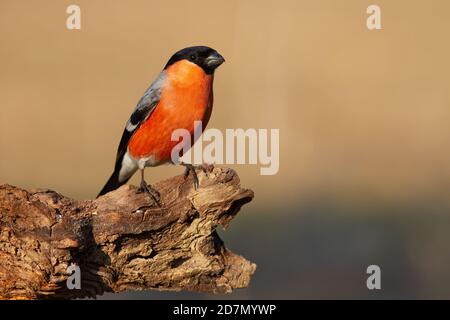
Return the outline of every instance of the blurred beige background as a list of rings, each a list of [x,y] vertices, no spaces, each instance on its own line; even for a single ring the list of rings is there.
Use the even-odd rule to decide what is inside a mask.
[[[72,1],[35,1],[21,2],[0,0],[0,35],[2,42],[0,53],[1,138],[0,181],[27,187],[50,187],[77,198],[94,197],[112,170],[117,144],[128,116],[145,89],[176,50],[189,45],[206,44],[222,52],[228,62],[217,71],[215,86],[215,109],[209,127],[224,128],[280,128],[280,170],[278,176],[260,176],[257,166],[237,166],[245,185],[254,188],[262,200],[268,194],[288,200],[307,197],[318,190],[336,193],[337,197],[355,193],[397,200],[440,195],[450,185],[450,128],[447,124],[450,119],[450,59],[448,1],[433,1],[426,5],[418,1],[380,1],[383,31],[369,31],[365,25],[367,1],[235,1],[217,2],[211,7],[211,1],[184,2],[118,1],[77,1],[82,13],[82,30],[70,31],[65,28],[66,8]],[[181,171],[175,168],[148,170],[149,181],[153,181]]]
[[[301,214],[302,210],[292,209],[312,202],[331,204],[327,216],[341,214],[336,206],[368,208],[345,213],[362,217],[387,213],[374,210],[372,204],[406,210],[391,210],[388,214],[409,213],[408,207],[421,207],[419,215],[448,214],[450,179],[450,84],[449,1],[375,1],[382,9],[382,31],[369,31],[366,27],[366,9],[373,1],[350,0],[216,1],[58,1],[54,0],[24,1],[0,0],[0,183],[7,183],[27,188],[46,187],[78,199],[95,197],[111,172],[118,142],[127,118],[144,91],[175,51],[187,46],[203,44],[213,47],[223,54],[227,61],[216,73],[214,110],[209,128],[280,128],[280,171],[276,176],[259,176],[259,166],[242,165],[236,166],[244,186],[254,189],[257,198],[246,207],[256,213],[264,209],[270,215],[281,217],[284,213]],[[74,2],[81,7],[82,30],[69,32],[65,26],[67,6]],[[147,170],[147,180],[151,182],[180,173],[182,169],[168,166]]]

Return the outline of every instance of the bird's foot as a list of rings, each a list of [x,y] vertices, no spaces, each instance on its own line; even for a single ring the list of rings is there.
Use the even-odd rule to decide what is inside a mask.
[[[194,165],[186,163],[180,163],[181,165],[185,167],[184,176],[185,180],[188,177],[190,172],[192,172],[193,178],[193,185],[195,190],[197,190],[199,186],[199,180],[197,175],[196,170],[201,170],[204,172],[209,172],[213,166],[211,165],[206,164]]]
[[[160,196],[159,192],[150,185],[148,185],[145,181],[141,181],[140,186],[138,189],[138,192],[141,193],[146,193],[151,196],[155,203],[160,207],[161,205],[160,200]]]
[[[197,174],[195,170],[196,170],[196,166],[192,165],[193,164],[181,163],[185,168],[184,175],[185,180],[189,175],[190,172],[192,172],[193,178],[193,185],[195,190],[197,190],[199,185],[199,182]]]

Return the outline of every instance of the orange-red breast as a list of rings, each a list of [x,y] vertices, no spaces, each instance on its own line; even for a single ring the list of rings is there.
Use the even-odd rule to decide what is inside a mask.
[[[204,46],[187,47],[177,52],[171,57],[162,71],[141,98],[127,123],[118,148],[114,171],[106,184],[100,192],[99,196],[115,189],[126,183],[137,170],[141,170],[141,182],[140,189],[148,192],[155,198],[159,197],[156,190],[147,185],[144,179],[144,168],[150,166],[156,166],[170,161],[172,148],[179,142],[171,140],[173,130],[179,129],[187,129],[193,137],[195,121],[203,121],[203,128],[207,123],[211,113],[213,101],[213,81],[215,69],[224,62],[224,58],[214,49]],[[188,169],[192,170],[192,165]]]

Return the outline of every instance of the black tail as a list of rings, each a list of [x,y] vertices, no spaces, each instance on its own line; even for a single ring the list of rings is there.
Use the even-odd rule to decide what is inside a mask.
[[[105,194],[118,188],[124,184],[129,180],[129,178],[124,180],[123,182],[119,181],[119,170],[115,170],[107,182],[98,195],[97,198]]]

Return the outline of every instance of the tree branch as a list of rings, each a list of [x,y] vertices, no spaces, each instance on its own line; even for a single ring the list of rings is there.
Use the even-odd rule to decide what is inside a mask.
[[[156,206],[148,195],[136,192],[136,187],[126,185],[95,200],[78,201],[70,199],[50,190],[34,190],[30,192],[8,185],[0,186],[0,299],[28,299],[94,297],[105,292],[120,292],[126,290],[185,290],[214,293],[230,293],[232,289],[247,287],[256,265],[226,249],[215,230],[219,224],[225,228],[242,206],[254,197],[251,190],[241,188],[237,174],[232,169],[211,167],[205,172],[198,172],[200,187],[197,191],[193,190],[191,178],[185,179],[180,175],[153,185],[161,194],[162,207]],[[70,274],[68,268],[73,262],[81,269],[81,289],[68,290],[66,283]]]

